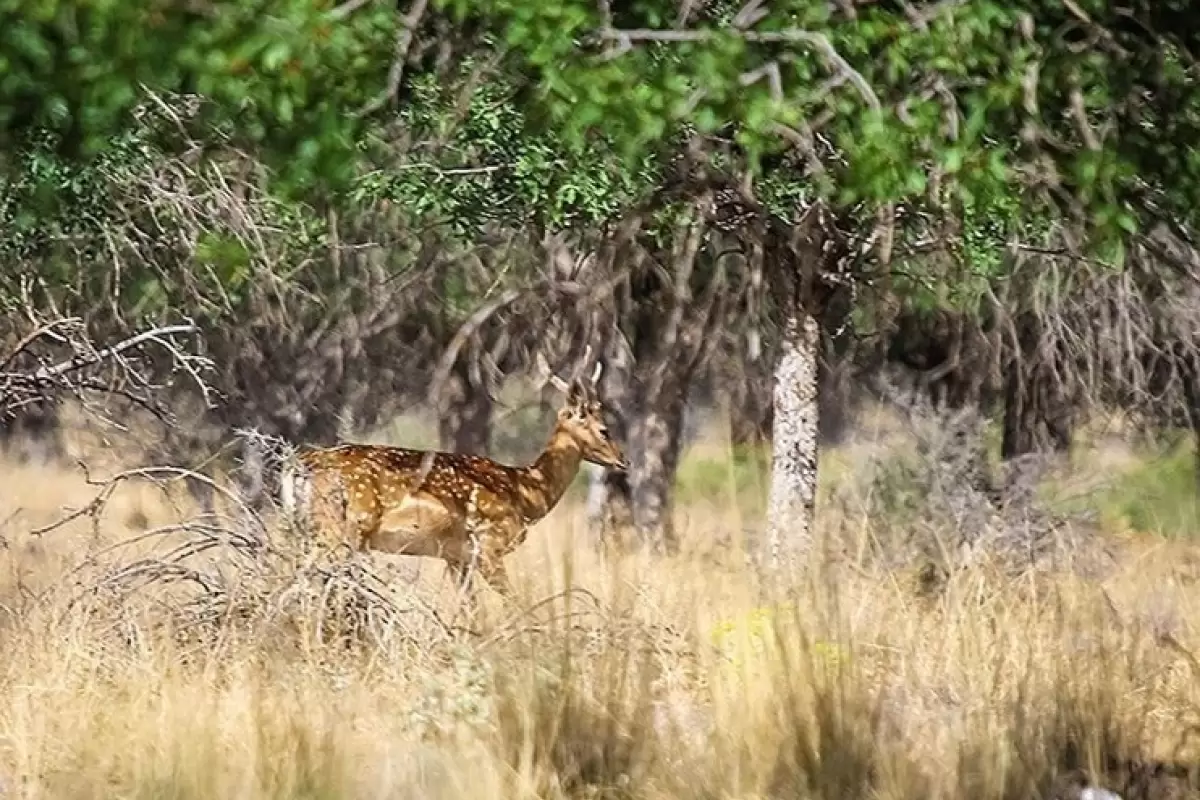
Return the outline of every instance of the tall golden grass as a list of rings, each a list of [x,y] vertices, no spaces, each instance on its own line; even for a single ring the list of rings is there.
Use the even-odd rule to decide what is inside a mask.
[[[866,556],[860,538],[887,536],[887,528],[843,501],[821,517],[826,549],[784,589],[762,589],[732,534],[750,525],[733,496],[688,496],[679,511],[686,546],[680,555],[598,554],[588,544],[578,503],[563,504],[509,560],[520,598],[508,607],[489,595],[481,636],[448,636],[416,625],[405,636],[317,642],[310,626],[267,627],[226,620],[188,636],[159,623],[159,583],[117,601],[103,621],[65,607],[77,585],[67,575],[88,554],[194,511],[180,493],[133,482],[118,489],[98,524],[87,518],[36,537],[28,532],[94,497],[95,488],[70,469],[0,463],[0,687],[0,797],[290,798],[377,797],[452,798],[1021,798],[1078,796],[1078,787],[1095,782],[1134,797],[1189,796],[1185,766],[1198,760],[1190,734],[1200,720],[1200,643],[1196,627],[1200,562],[1186,541],[1095,533],[1098,552],[1082,569],[1067,554],[1035,569],[1019,570],[984,556],[952,569],[934,589],[923,588],[917,562],[899,567]],[[439,565],[414,559],[400,564],[392,587],[444,610],[454,604]],[[834,454],[828,484],[859,467],[852,453]]]

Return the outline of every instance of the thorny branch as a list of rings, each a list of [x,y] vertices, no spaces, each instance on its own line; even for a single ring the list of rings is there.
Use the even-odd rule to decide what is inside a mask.
[[[393,635],[424,639],[432,629],[449,638],[451,629],[417,596],[401,599],[389,582],[359,560],[329,560],[330,553],[311,552],[302,537],[272,536],[273,529],[237,492],[195,472],[165,465],[125,470],[102,480],[87,479],[98,491],[82,509],[69,512],[55,522],[30,533],[42,536],[75,522],[87,521],[98,535],[117,489],[124,483],[143,480],[165,493],[172,483],[185,479],[207,482],[239,512],[235,517],[211,513],[161,525],[138,535],[92,549],[65,577],[74,588],[63,613],[82,613],[93,618],[116,614],[118,623],[128,615],[130,602],[142,597],[169,616],[164,621],[180,631],[203,632],[203,628],[239,620],[273,628],[297,623],[296,615],[313,616],[319,640],[327,636],[365,635],[376,640]],[[406,621],[415,613],[419,619],[414,623]]]
[[[383,645],[397,640],[425,647],[453,642],[465,629],[455,625],[405,581],[397,581],[374,568],[371,557],[319,545],[282,524],[257,515],[234,489],[213,483],[213,488],[242,513],[234,517],[211,513],[172,522],[89,551],[57,586],[32,599],[60,621],[70,614],[126,636],[141,610],[147,611],[146,621],[159,625],[203,648],[239,629],[250,636],[313,634],[318,646],[335,642]],[[125,470],[102,480],[87,479],[98,491],[85,507],[34,533],[41,535],[85,519],[99,532],[119,485],[140,479],[164,492],[180,479],[211,481],[208,477],[168,465]],[[557,594],[520,611],[494,631],[484,644],[546,624],[533,616],[563,598]],[[67,589],[66,604],[48,604],[60,596],[57,588]]]

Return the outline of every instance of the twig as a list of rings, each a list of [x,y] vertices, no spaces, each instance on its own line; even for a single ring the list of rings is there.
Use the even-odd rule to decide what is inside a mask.
[[[374,113],[396,97],[402,82],[405,67],[415,32],[428,8],[428,0],[414,0],[409,12],[401,19],[396,41],[392,63],[388,75],[387,83],[383,92],[356,112],[356,116],[362,117]]]
[[[329,12],[329,17],[334,20],[342,20],[374,1],[372,0],[350,0],[337,6]]]
[[[87,484],[100,487],[96,496],[86,505],[53,522],[30,531],[30,535],[41,536],[84,516],[94,515],[102,511],[116,489],[123,482],[140,478],[161,486],[165,479],[172,481],[187,479],[203,483],[231,501],[250,519],[256,521],[259,528],[265,530],[265,526],[260,517],[233,491],[219,484],[209,477],[188,469],[170,466],[156,466],[127,469],[103,480],[92,480],[85,464],[80,462]]]
[[[97,349],[83,332],[81,323],[71,317],[43,325],[19,342],[16,350],[4,359],[9,369],[21,354],[30,352],[37,342],[47,339],[68,345],[77,351],[74,356],[54,364],[44,364],[31,372],[0,371],[0,413],[9,413],[29,403],[48,399],[56,391],[80,393],[90,391],[116,395],[149,409],[157,406],[153,393],[156,388],[140,370],[125,360],[124,353],[151,342],[167,351],[173,369],[185,372],[199,389],[207,405],[211,405],[211,390],[201,373],[213,367],[210,359],[183,351],[171,338],[180,334],[197,332],[198,328],[192,323],[160,327],[138,333],[110,346]],[[110,362],[119,371],[116,376],[104,379],[88,377],[72,381],[68,375]],[[58,333],[65,328],[80,328],[66,338]],[[120,387],[121,382],[130,383],[132,388]]]
[[[57,328],[82,325],[82,319],[78,317],[59,318],[37,328],[18,341],[14,348],[0,365],[0,373],[6,371],[20,355],[29,349],[31,345],[41,338],[51,336]]]
[[[876,94],[864,77],[836,50],[827,36],[823,33],[801,29],[790,29],[781,31],[737,31],[737,35],[750,42],[763,43],[787,43],[806,44],[818,50],[834,68],[852,84],[870,108],[876,111],[881,110],[882,106]],[[617,47],[614,57],[630,50],[634,42],[658,42],[673,43],[710,41],[717,35],[718,31],[706,30],[653,29],[620,29],[610,28],[598,32],[601,38],[616,43]]]

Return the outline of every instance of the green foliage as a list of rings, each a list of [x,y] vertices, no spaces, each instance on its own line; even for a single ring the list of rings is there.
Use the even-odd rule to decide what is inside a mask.
[[[597,229],[662,189],[670,161],[696,133],[709,136],[711,167],[730,173],[753,170],[758,197],[771,212],[786,219],[800,202],[823,195],[845,215],[868,222],[880,205],[898,202],[920,213],[950,214],[960,223],[955,264],[924,258],[897,265],[913,278],[892,284],[919,305],[977,307],[983,291],[1009,278],[1008,240],[1043,241],[1065,213],[1089,227],[1099,255],[1119,265],[1128,236],[1155,215],[1174,214],[1191,223],[1200,204],[1200,91],[1186,53],[1200,26],[1176,6],[1135,2],[1139,25],[1099,2],[1087,22],[1060,4],[989,0],[921,6],[867,5],[850,19],[825,0],[774,1],[746,32],[731,23],[744,4],[726,0],[694,8],[681,41],[653,35],[676,27],[676,0],[612,4],[614,29],[637,32],[625,47],[591,0],[437,0],[413,35],[420,42],[436,34],[454,51],[449,60],[414,45],[398,87],[387,87],[400,15],[392,4],[374,2],[337,17],[323,0],[237,0],[216,13],[145,3],[0,0],[0,222],[9,234],[0,245],[0,259],[39,257],[45,277],[81,287],[79,265],[103,256],[103,231],[114,222],[113,188],[152,153],[170,154],[182,132],[214,151],[242,148],[273,169],[273,212],[300,247],[320,243],[323,226],[313,208],[364,209],[386,200],[405,217],[440,225],[440,234],[471,241],[489,227]],[[215,229],[200,239],[190,265],[229,305],[238,303],[253,266],[237,238]],[[182,91],[204,98],[178,125],[141,126],[130,112],[147,99],[142,86],[160,96]],[[139,309],[161,308],[172,299],[155,274],[132,269],[124,277]],[[657,199],[648,235],[671,236],[683,204]],[[462,275],[448,274],[444,286],[452,305],[477,291]],[[923,232],[901,227],[901,240]]]
[[[1004,209],[1008,219],[1036,220],[1060,205],[1084,218],[1103,248],[1137,228],[1152,201],[1190,218],[1200,198],[1200,160],[1190,148],[1200,130],[1200,95],[1183,54],[1193,23],[1171,7],[1149,9],[1141,32],[1102,4],[1093,23],[1111,42],[1080,47],[1064,30],[1081,24],[1072,11],[1052,5],[984,0],[920,10],[921,24],[895,5],[868,6],[850,20],[821,0],[776,2],[747,34],[730,27],[739,3],[716,3],[694,13],[684,41],[631,40],[628,47],[604,32],[599,7],[590,1],[442,0],[436,5],[458,24],[461,70],[447,77],[414,62],[407,71],[396,120],[415,139],[440,141],[431,158],[386,164],[357,191],[402,202],[416,213],[444,217],[463,231],[505,217],[567,227],[610,218],[656,182],[657,165],[691,131],[733,137],[749,168],[773,177],[770,202],[782,212],[788,199],[819,191],[844,208],[900,201]],[[34,130],[48,129],[68,155],[97,153],[124,129],[141,89],[196,92],[206,98],[207,118],[233,142],[255,146],[282,174],[285,189],[305,191],[318,180],[348,187],[361,157],[374,150],[358,112],[384,90],[398,16],[390,5],[372,3],[336,20],[320,0],[243,0],[223,6],[221,15],[137,3],[19,2],[0,2],[0,131],[7,149]],[[776,155],[796,146],[786,127],[798,131],[816,124],[838,155],[819,176],[779,167]],[[672,0],[646,0],[615,7],[613,23],[621,31],[672,28],[679,6]],[[458,91],[474,65],[502,53],[498,69],[487,73],[464,116],[456,107]],[[949,194],[930,199],[930,178],[936,169]],[[1087,126],[1073,115],[1075,95],[1087,109]]]
[[[131,125],[130,112],[143,97],[143,87],[154,92],[195,92],[209,100],[213,119],[235,143],[258,146],[293,187],[317,180],[346,181],[352,173],[359,122],[353,112],[383,89],[397,18],[390,7],[375,4],[345,19],[333,20],[322,0],[243,0],[222,4],[217,11],[147,2],[64,2],[60,0],[0,0],[0,149],[20,147],[32,132],[44,130],[54,133],[58,148],[72,158],[95,156]]]
[[[194,186],[155,181],[174,156],[157,146],[163,115],[146,113],[139,116],[134,126],[111,138],[93,159],[77,160],[62,154],[60,136],[44,130],[31,137],[0,177],[0,255],[0,303],[12,307],[23,283],[36,278],[46,299],[65,314],[112,314],[137,322],[158,318],[168,311],[182,311],[203,323],[218,323],[244,304],[252,277],[263,268],[282,278],[290,278],[290,266],[326,243],[325,224],[307,204],[278,197],[259,197],[242,211],[260,217],[250,222],[270,229],[270,236],[251,245],[237,228],[238,213],[187,197],[191,190],[201,194],[209,189],[195,173],[188,179]],[[199,224],[194,248],[188,246],[186,231]],[[202,171],[211,176],[220,168],[212,163]],[[186,170],[179,170],[168,181],[179,180]]]
[[[1092,509],[1099,509],[1101,523],[1115,530],[1130,530],[1173,537],[1194,537],[1200,530],[1200,503],[1197,499],[1196,444],[1192,435],[1178,435],[1170,446],[1140,452],[1132,463],[1116,471],[1115,480],[1111,466],[1104,473],[1105,486],[1082,495],[1065,496],[1068,487],[1047,487],[1047,494],[1062,511],[1078,513]]]
[[[633,169],[615,169],[604,148],[589,147],[570,142],[553,129],[539,127],[522,101],[520,83],[503,75],[492,75],[472,92],[465,113],[458,107],[463,87],[486,54],[465,60],[451,80],[428,72],[412,79],[409,100],[399,111],[397,120],[414,140],[437,144],[402,154],[402,161],[371,173],[356,183],[353,198],[357,203],[388,199],[415,216],[436,219],[457,235],[469,238],[486,224],[519,225],[529,223],[559,229],[599,224],[618,216],[658,181],[655,161],[647,156]],[[393,144],[381,138],[369,149],[381,164],[393,159]]]
[[[730,4],[694,14],[687,41],[648,41],[645,34],[622,49],[612,36],[602,37],[599,7],[586,0],[562,0],[533,4],[513,0],[443,1],[459,18],[492,28],[519,57],[522,70],[536,81],[539,112],[577,147],[607,142],[630,163],[663,150],[686,128],[734,135],[751,169],[769,172],[768,157],[794,146],[779,126],[799,128],[817,121],[841,158],[811,184],[844,207],[897,201],[924,202],[935,166],[959,203],[980,208],[1003,207],[998,194],[1020,201],[1010,214],[1028,221],[1050,213],[1069,212],[1092,229],[1096,246],[1112,258],[1119,257],[1118,242],[1163,205],[1192,221],[1200,200],[1200,161],[1191,150],[1200,126],[1200,91],[1175,42],[1193,39],[1196,24],[1172,9],[1143,9],[1151,24],[1138,26],[1102,3],[1090,28],[1069,8],[1032,2],[1009,4],[986,0],[908,11],[925,16],[920,25],[896,5],[871,5],[849,20],[817,0],[775,3],[748,35],[729,28]],[[615,28],[663,30],[672,26],[679,5],[667,0],[650,0],[614,9]],[[1086,122],[1075,113],[1073,95],[1083,98]],[[779,94],[772,92],[768,71],[777,69]]]
[[[78,240],[85,231],[96,231],[113,222],[114,209],[109,191],[110,181],[145,165],[149,156],[142,137],[132,130],[111,138],[95,159],[85,164],[74,163],[61,157],[58,151],[61,138],[43,129],[25,143],[6,171],[0,173],[0,227],[6,234],[0,241],[0,261],[26,257],[55,245]]]

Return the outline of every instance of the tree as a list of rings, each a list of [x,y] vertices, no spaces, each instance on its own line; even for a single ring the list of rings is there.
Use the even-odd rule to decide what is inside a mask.
[[[595,5],[567,0],[533,6],[507,0],[447,4],[461,16],[500,32],[538,88],[536,104],[567,139],[610,147],[633,164],[649,155],[696,148],[752,203],[766,178],[801,187],[806,209],[817,195],[857,238],[873,240],[877,269],[857,276],[881,293],[922,294],[923,281],[894,281],[893,267],[925,273],[942,293],[955,283],[978,287],[1000,276],[1005,263],[952,258],[955,274],[928,272],[929,265],[904,256],[907,229],[896,216],[903,208],[956,222],[955,244],[1035,236],[1038,220],[1060,218],[1083,234],[1087,249],[1117,264],[1130,234],[1147,221],[1172,212],[1191,223],[1200,182],[1200,161],[1190,156],[1200,98],[1186,66],[1197,31],[1178,8],[1137,4],[1132,14],[1101,4],[874,4],[866,8],[822,3],[677,5],[673,2]],[[777,378],[803,380],[805,388],[777,387],[776,430],[802,443],[804,470],[815,469],[815,438],[806,436],[816,404],[807,386],[817,363],[809,297],[780,310],[788,342]],[[811,509],[811,482],[776,480],[787,500],[774,503],[773,529],[788,524],[781,509]],[[792,452],[798,446],[776,434],[776,451]],[[776,269],[772,281],[796,280]]]

